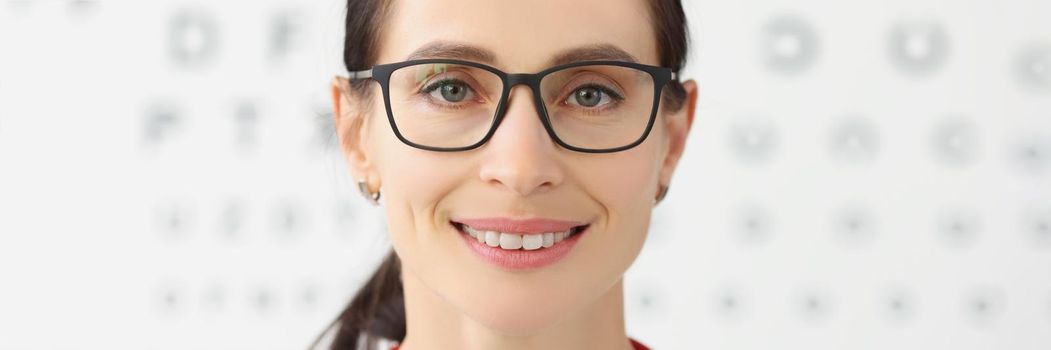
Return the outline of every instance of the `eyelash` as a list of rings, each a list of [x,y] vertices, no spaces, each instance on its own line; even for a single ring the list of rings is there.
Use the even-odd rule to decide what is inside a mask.
[[[558,100],[563,102],[572,97],[572,93],[581,89],[589,88],[597,90],[609,96],[612,100],[609,104],[614,107],[606,107],[599,110],[592,108],[583,108],[584,111],[589,112],[600,112],[615,107],[615,105],[624,100],[624,97],[615,91],[605,86],[593,83],[587,83],[579,86],[570,91],[571,94]]]
[[[417,93],[430,99],[429,95],[435,90],[447,84],[460,84],[467,88],[471,93],[476,94],[477,92],[471,85],[462,80],[453,78],[442,78],[423,88]],[[448,104],[442,103],[441,108],[458,109],[463,109],[467,107],[462,104]]]

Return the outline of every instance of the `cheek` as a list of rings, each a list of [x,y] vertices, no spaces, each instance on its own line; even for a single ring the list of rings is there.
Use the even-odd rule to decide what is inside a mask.
[[[439,258],[426,256],[443,249],[429,249],[439,244],[447,244],[450,240],[441,238],[447,227],[435,222],[435,206],[458,187],[468,175],[464,167],[455,166],[451,158],[456,154],[438,153],[417,149],[404,144],[395,136],[385,116],[376,115],[369,127],[372,158],[376,160],[375,166],[380,178],[382,200],[387,220],[387,226],[393,243],[403,260],[428,259]]]
[[[402,144],[395,139],[393,144],[384,145],[388,150],[384,156],[384,165],[382,171],[382,184],[387,199],[384,204],[391,224],[396,222],[409,227],[397,232],[412,236],[421,243],[427,244],[435,238],[435,231],[445,229],[446,225],[439,226],[437,214],[437,206],[468,178],[466,168],[454,165],[458,163],[441,159],[445,155],[416,149]]]
[[[651,212],[659,175],[660,135],[655,131],[645,142],[629,150],[598,156],[583,157],[574,163],[574,169],[581,186],[603,210],[606,217],[605,222],[589,235],[584,236],[580,246],[587,249],[586,254],[581,254],[580,268],[586,271],[608,271],[610,275],[624,272],[641,250],[647,234]]]
[[[615,153],[583,156],[572,162],[575,175],[581,185],[599,204],[607,207],[611,215],[637,214],[641,211],[649,212],[655,192],[651,194],[650,187],[655,189],[659,176],[659,166],[660,162],[659,149],[661,135],[654,126],[653,132],[643,143],[631,149]]]
[[[431,207],[462,182],[467,175],[465,167],[455,165],[461,162],[456,161],[457,154],[426,151],[409,146],[401,142],[394,133],[383,109],[381,102],[377,107],[380,112],[374,115],[369,130],[371,159],[375,161],[375,169],[380,176],[382,195],[387,199],[384,204],[397,211],[410,209],[421,210]]]

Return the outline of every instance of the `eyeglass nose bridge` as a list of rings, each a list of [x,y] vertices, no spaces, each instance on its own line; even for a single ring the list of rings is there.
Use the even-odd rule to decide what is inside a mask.
[[[510,97],[510,93],[513,88],[518,85],[526,85],[532,90],[535,102],[539,103],[541,102],[540,97],[541,93],[540,82],[541,77],[539,74],[519,73],[507,74],[504,80],[503,102],[506,103]],[[539,108],[543,108],[542,104],[537,106]]]
[[[502,122],[505,116],[509,102],[511,90],[518,85],[527,85],[532,92],[534,108],[536,109],[537,115],[550,138],[558,144],[562,145],[563,143],[555,133],[547,115],[546,107],[543,102],[540,82],[543,76],[543,73],[510,73],[503,76],[504,84],[502,96],[497,109],[494,124],[481,143],[487,143]]]

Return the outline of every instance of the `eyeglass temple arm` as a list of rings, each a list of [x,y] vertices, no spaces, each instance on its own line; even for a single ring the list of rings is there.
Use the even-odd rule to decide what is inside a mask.
[[[352,80],[363,79],[367,79],[372,77],[372,69],[366,69],[368,70],[354,71],[349,72],[349,78]]]

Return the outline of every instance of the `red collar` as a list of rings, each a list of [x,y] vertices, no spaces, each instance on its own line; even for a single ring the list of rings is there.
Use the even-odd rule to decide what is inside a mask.
[[[635,350],[650,350],[650,348],[646,346],[632,338],[629,337],[629,340],[634,349]],[[397,345],[392,346],[391,350],[399,350],[399,345],[395,344]]]

